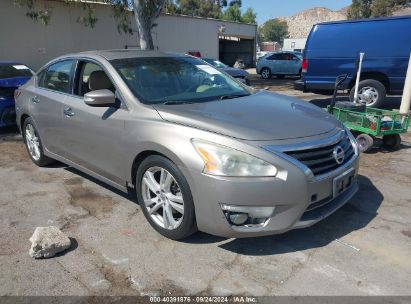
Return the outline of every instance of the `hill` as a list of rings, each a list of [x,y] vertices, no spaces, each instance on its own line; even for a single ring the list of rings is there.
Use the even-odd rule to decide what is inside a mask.
[[[278,19],[286,21],[288,25],[290,38],[306,38],[308,35],[313,25],[322,22],[343,20],[347,20],[347,13],[348,7],[343,8],[337,11],[333,11],[327,8],[320,7],[316,7],[301,12],[293,16],[289,17],[282,17]],[[411,15],[411,7],[407,7],[399,8],[392,13],[395,16]]]

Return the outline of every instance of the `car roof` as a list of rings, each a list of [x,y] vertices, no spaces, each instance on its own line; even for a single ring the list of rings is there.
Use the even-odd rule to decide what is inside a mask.
[[[186,55],[177,53],[172,53],[148,50],[128,49],[115,49],[111,50],[101,50],[89,51],[72,54],[69,55],[76,56],[99,56],[104,58],[107,60],[123,59],[141,57],[171,57],[190,56]]]

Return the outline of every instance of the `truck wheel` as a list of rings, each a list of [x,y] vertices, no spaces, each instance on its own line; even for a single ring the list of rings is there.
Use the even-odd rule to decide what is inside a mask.
[[[360,81],[358,91],[358,99],[360,103],[366,104],[367,107],[377,107],[381,106],[386,96],[386,89],[384,85],[379,81],[371,79]],[[354,101],[355,86],[350,90],[350,101]]]
[[[271,77],[271,70],[268,68],[263,68],[261,71],[261,77],[264,79],[270,79]]]
[[[390,135],[384,135],[383,138],[383,146],[391,150],[397,150],[400,148],[401,144],[401,138],[399,134],[394,134]]]
[[[359,146],[359,150],[362,152],[367,152],[373,146],[374,142],[374,140],[370,135],[366,134],[359,134],[356,138],[357,141]]]

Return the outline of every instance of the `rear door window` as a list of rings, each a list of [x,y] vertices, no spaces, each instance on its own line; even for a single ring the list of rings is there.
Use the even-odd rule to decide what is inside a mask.
[[[68,60],[60,61],[51,65],[40,73],[39,76],[38,86],[44,88],[64,93],[71,93],[71,75],[73,67],[74,60]]]
[[[284,60],[284,57],[282,53],[277,53],[272,55],[268,58],[266,59],[270,60]]]

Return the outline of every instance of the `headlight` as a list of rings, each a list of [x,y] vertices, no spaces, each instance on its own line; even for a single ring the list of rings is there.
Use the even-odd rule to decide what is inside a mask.
[[[250,155],[231,148],[213,143],[200,140],[192,140],[193,145],[203,160],[205,164],[203,172],[207,174],[221,176],[244,177],[274,177],[277,173],[277,168],[274,166],[262,160]]]

